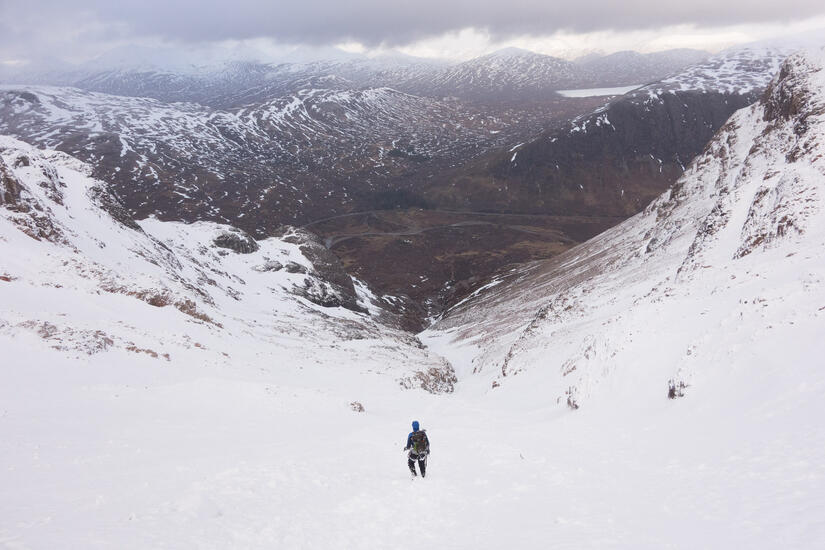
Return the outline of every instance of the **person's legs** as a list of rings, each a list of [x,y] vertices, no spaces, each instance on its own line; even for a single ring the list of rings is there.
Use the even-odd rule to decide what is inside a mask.
[[[408,466],[413,476],[417,475],[416,472],[415,467],[415,463],[412,457],[408,457]],[[423,474],[423,469],[422,471],[422,476]]]
[[[419,458],[418,462],[422,477],[425,477],[426,473],[426,466],[427,456],[425,455],[421,458]]]

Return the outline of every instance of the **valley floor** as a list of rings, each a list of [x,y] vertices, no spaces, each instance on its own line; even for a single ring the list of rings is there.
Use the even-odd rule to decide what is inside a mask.
[[[325,239],[325,244],[339,256],[348,270],[381,294],[409,296],[420,308],[408,312],[408,327],[419,331],[426,323],[426,318],[436,315],[471,292],[483,281],[515,265],[535,260],[551,258],[621,222],[624,218],[604,216],[557,216],[413,209],[353,213],[320,220],[306,226]],[[406,269],[398,270],[397,265],[405,265]]]
[[[32,342],[0,336],[5,356],[17,359],[2,362],[0,393],[0,548],[43,548],[457,548],[819,548],[825,541],[825,436],[821,426],[823,378],[804,383],[786,373],[795,365],[775,365],[749,385],[738,372],[721,373],[699,399],[647,401],[619,407],[609,399],[574,412],[549,402],[545,408],[521,402],[519,384],[487,392],[476,379],[464,382],[452,396],[434,396],[421,391],[390,390],[382,377],[346,376],[297,362],[265,368],[173,364],[149,359],[116,365],[102,353],[78,362],[54,352],[31,356]],[[433,443],[428,478],[410,480],[402,448],[411,419],[419,419]],[[349,411],[349,402],[358,399],[367,408],[365,413]]]

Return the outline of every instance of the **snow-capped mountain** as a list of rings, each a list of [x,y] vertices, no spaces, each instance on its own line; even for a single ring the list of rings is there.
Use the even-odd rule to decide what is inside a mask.
[[[32,84],[75,87],[88,91],[134,97],[145,97],[167,102],[194,102],[215,108],[231,109],[296,93],[306,88],[355,89],[390,87],[406,90],[429,80],[445,68],[444,62],[399,55],[367,56],[337,55],[329,58],[270,62],[240,57],[199,64],[177,59],[172,51],[168,61],[156,53],[146,62],[134,60],[126,53],[76,67],[36,70],[0,73],[0,82],[11,84]]]
[[[430,84],[408,81],[407,86],[416,93],[440,96],[456,96],[467,100],[502,102],[546,100],[553,90],[605,86],[622,86],[652,82],[678,72],[686,67],[707,57],[707,53],[691,50],[672,50],[650,54],[641,54],[634,52],[621,52],[605,56],[598,56],[575,62],[516,48],[508,48],[446,68],[430,78]]]
[[[451,310],[431,329],[431,341],[445,340],[460,376],[479,375],[494,387],[511,385],[539,400],[584,407],[597,400],[647,402],[665,396],[669,380],[690,399],[698,399],[716,383],[729,377],[765,376],[778,383],[785,374],[816,373],[825,349],[820,335],[825,317],[825,267],[822,263],[825,232],[825,56],[822,51],[788,58],[759,102],[734,114],[673,187],[638,215],[554,259],[516,269],[483,288]]]
[[[56,148],[93,164],[96,176],[116,184],[116,191],[137,216],[153,214],[172,219],[206,219],[234,223],[262,235],[284,222],[300,223],[353,210],[368,210],[406,192],[402,206],[427,204],[425,200],[398,186],[418,186],[450,168],[514,142],[518,143],[593,105],[594,100],[565,100],[554,95],[551,90],[588,81],[576,64],[522,50],[508,49],[452,67],[414,58],[345,56],[330,60],[270,64],[237,59],[198,66],[172,56],[166,69],[158,60],[159,52],[145,52],[146,61],[126,66],[121,53],[93,68],[68,73],[57,80],[72,87],[4,85],[0,90],[0,131],[43,147]],[[483,97],[509,101],[538,93],[544,101],[525,107],[467,105],[463,100]],[[264,204],[266,215],[257,215]],[[48,74],[36,78],[48,82]],[[443,96],[462,96],[461,101]]]
[[[579,83],[580,77],[574,63],[554,57],[515,48],[508,48],[461,63],[446,70],[432,79],[432,93],[455,96],[472,99],[495,99],[503,101],[514,98],[535,98],[541,95],[549,95],[554,90],[574,87]]]

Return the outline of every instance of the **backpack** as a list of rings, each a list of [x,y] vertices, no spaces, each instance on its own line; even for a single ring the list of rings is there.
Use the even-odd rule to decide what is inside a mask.
[[[426,454],[429,450],[429,444],[428,439],[424,430],[419,430],[411,434],[412,453],[418,455],[422,455]]]

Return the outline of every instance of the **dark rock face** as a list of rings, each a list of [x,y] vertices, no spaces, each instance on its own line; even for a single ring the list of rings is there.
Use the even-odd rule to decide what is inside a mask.
[[[791,62],[783,63],[777,78],[773,80],[766,90],[761,100],[765,108],[765,120],[770,121],[781,119],[787,120],[793,117],[799,117],[795,130],[798,136],[804,133],[807,128],[806,119],[811,116],[816,116],[822,114],[821,109],[814,109],[803,116],[799,116],[807,105],[812,92],[800,83],[809,77],[810,72],[816,70],[804,60],[796,59]]]
[[[318,277],[329,285],[329,289],[323,286],[313,285],[311,280],[307,279],[303,288],[298,291],[309,300],[326,307],[342,307],[355,311],[366,312],[358,303],[357,294],[351,277],[345,270],[339,258],[327,248],[318,236],[306,230],[286,227],[280,229],[283,241],[298,245],[301,252],[312,264],[314,270]],[[291,262],[284,268],[291,273],[290,269]]]
[[[0,158],[0,206],[12,204],[16,204],[20,197],[20,185],[16,178],[11,171],[6,165],[2,158]]]
[[[253,253],[259,250],[259,246],[253,237],[241,230],[237,229],[233,229],[233,231],[227,231],[217,236],[213,241],[216,246],[232,250],[237,253],[244,254],[248,254]]]
[[[295,294],[299,295],[316,304],[325,307],[344,307],[351,310],[366,312],[354,300],[350,300],[349,297],[339,291],[341,290],[316,279],[308,277],[304,279],[302,286],[295,286],[294,290]]]

